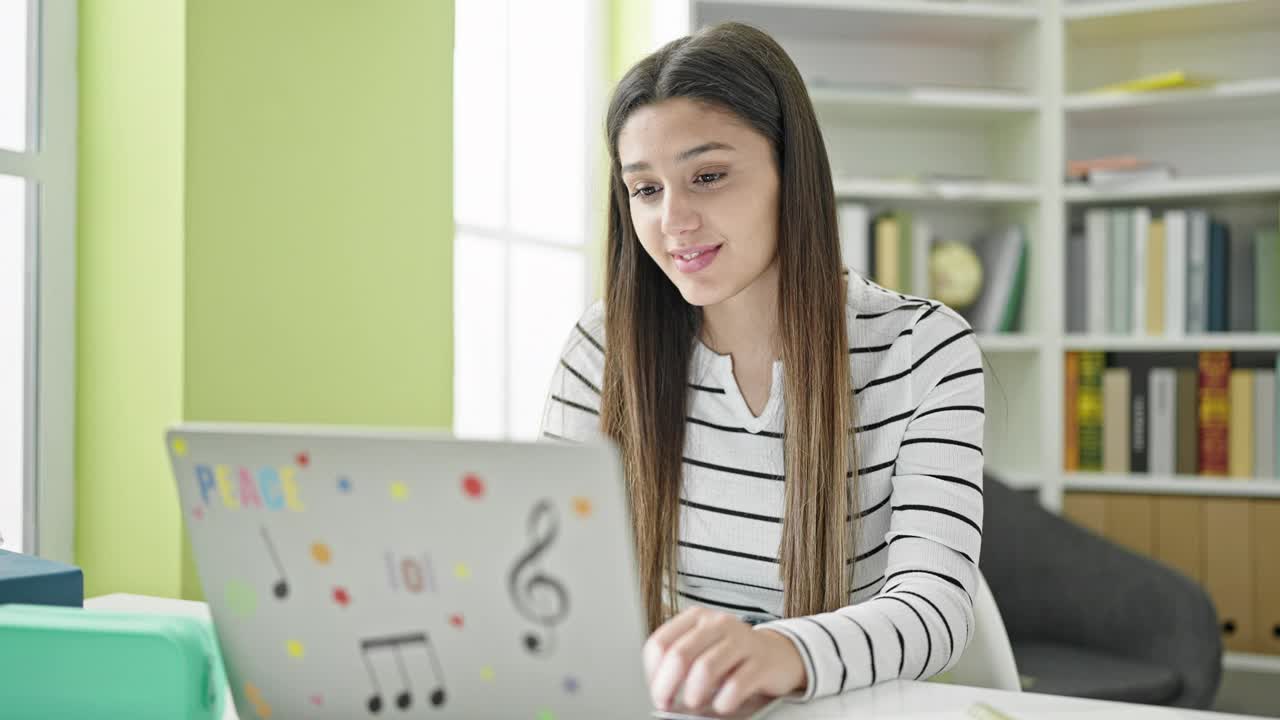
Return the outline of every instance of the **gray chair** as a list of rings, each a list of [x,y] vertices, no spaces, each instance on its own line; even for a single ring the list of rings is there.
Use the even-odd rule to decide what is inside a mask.
[[[1025,689],[1033,692],[1203,709],[1211,707],[1221,678],[1222,647],[1215,607],[1206,592],[1193,581],[1173,569],[1125,549],[1042,508],[1034,495],[1015,491],[988,473],[985,480],[984,538],[980,566],[1005,622]]]

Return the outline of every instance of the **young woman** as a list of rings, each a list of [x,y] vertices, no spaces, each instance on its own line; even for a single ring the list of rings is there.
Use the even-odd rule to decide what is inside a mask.
[[[617,443],[624,462],[643,598],[652,632],[643,653],[654,704],[667,709],[675,700],[727,714],[756,693],[814,698],[897,678],[923,679],[951,667],[971,637],[983,511],[984,384],[978,348],[968,323],[938,302],[888,291],[842,268],[830,167],[810,99],[794,63],[768,35],[742,24],[723,24],[675,41],[636,64],[617,85],[608,111],[607,131],[612,163],[605,299],[588,310],[571,332],[552,382],[542,429],[548,439],[579,441],[601,433]]]

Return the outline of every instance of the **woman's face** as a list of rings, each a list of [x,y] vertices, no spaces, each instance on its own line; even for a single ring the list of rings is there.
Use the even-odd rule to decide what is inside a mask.
[[[676,286],[688,303],[698,306],[716,305],[748,288],[771,269],[776,258],[779,191],[779,175],[769,141],[729,112],[679,97],[637,109],[629,116],[618,137],[618,153],[635,230],[646,251]]]

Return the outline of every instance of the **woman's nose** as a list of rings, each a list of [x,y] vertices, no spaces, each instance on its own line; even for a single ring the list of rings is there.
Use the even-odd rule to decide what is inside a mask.
[[[700,216],[685,193],[678,192],[668,192],[664,200],[662,223],[662,231],[666,236],[675,237],[696,230],[700,227]]]

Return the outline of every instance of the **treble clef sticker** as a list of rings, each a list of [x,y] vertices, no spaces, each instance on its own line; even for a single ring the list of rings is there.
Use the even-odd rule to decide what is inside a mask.
[[[539,566],[539,558],[555,541],[558,530],[558,524],[553,504],[545,499],[533,506],[528,519],[528,530],[532,543],[528,550],[518,557],[508,576],[508,590],[514,605],[523,617],[542,628],[542,633],[531,631],[524,635],[523,644],[529,652],[536,655],[544,655],[554,650],[555,640],[554,628],[567,618],[569,607],[568,591],[560,581],[542,571]]]

